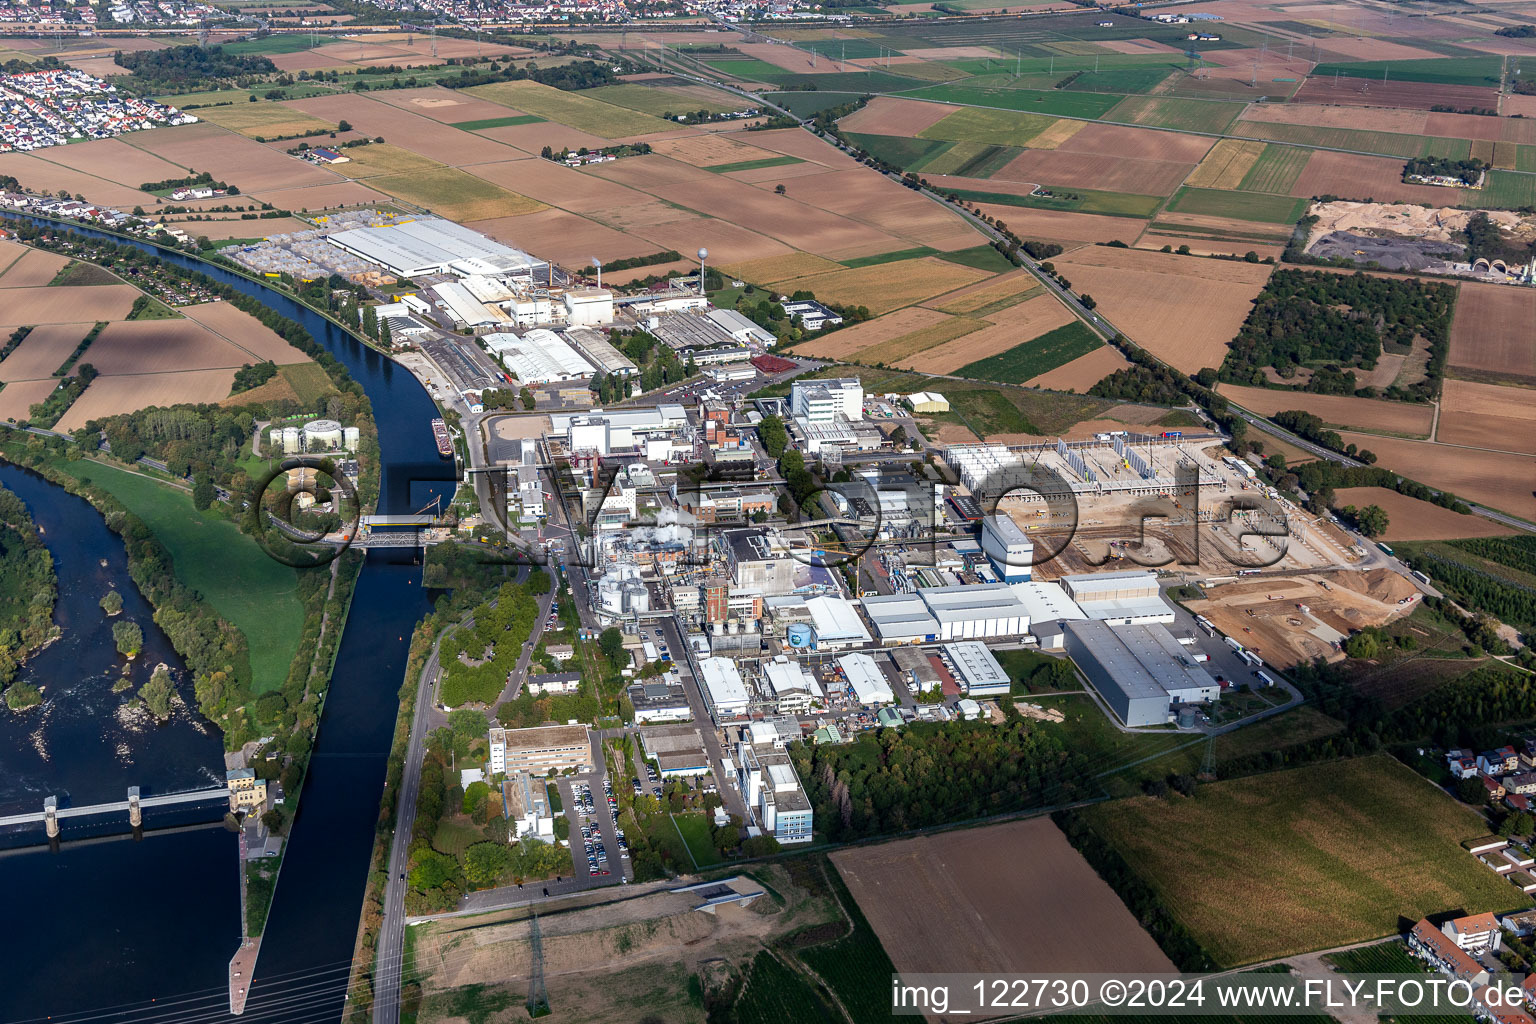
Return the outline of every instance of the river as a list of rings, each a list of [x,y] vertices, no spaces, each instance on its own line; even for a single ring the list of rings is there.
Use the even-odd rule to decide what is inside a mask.
[[[254,1021],[263,1024],[318,1024],[340,1018],[410,633],[432,601],[408,552],[371,551],[360,577],[263,943],[250,1000],[241,1019],[227,1015],[227,963],[240,936],[235,837],[220,827],[146,833],[143,841],[66,841],[56,853],[41,847],[0,855],[0,892],[5,892],[6,952],[0,976],[0,1022],[51,1016],[53,1021]],[[67,787],[77,805],[89,798],[119,799],[129,777],[150,793],[200,785],[222,748],[216,733],[202,735],[191,711],[131,751],[132,765],[116,763],[104,753],[118,751],[111,728],[83,702],[66,716],[71,728],[51,730],[50,763],[28,758],[25,727],[0,725],[0,758],[19,758],[25,779],[0,779],[0,804],[27,801],[46,787]],[[300,323],[346,366],[373,402],[383,460],[379,512],[411,513],[454,487],[452,467],[437,455],[429,424],[437,411],[417,380],[407,371],[284,295],[197,260],[159,251],[160,256],[228,283]],[[69,551],[68,525],[58,535],[50,522],[75,522],[107,532],[98,514],[48,482],[12,467],[0,476],[32,505],[60,571],[59,621],[67,638],[39,656],[34,682],[49,684],[49,698],[111,685],[96,669],[67,655],[71,624],[89,616],[110,578],[129,596],[121,543],[109,534],[94,550]],[[176,658],[152,624],[137,592],[134,616],[159,645],[154,661]],[[109,237],[82,227],[80,235]],[[149,827],[171,820],[146,818]]]

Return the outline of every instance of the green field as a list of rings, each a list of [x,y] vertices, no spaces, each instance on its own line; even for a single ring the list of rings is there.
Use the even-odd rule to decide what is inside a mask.
[[[1527,906],[1530,899],[1466,854],[1458,843],[1488,830],[1481,817],[1387,755],[1377,755],[1203,785],[1194,798],[1165,801],[1141,797],[1096,806],[1082,812],[1094,831],[1114,846],[1220,965],[1232,966],[1399,933],[1402,921],[1449,911],[1468,914]]]
[[[319,364],[312,362],[280,365],[277,370],[293,389],[302,405],[308,408],[314,407],[319,399],[333,392],[335,388],[330,378]]]
[[[1013,265],[1005,256],[990,245],[983,244],[970,248],[937,254],[945,261],[996,273],[1001,273],[1014,269]]]
[[[903,170],[917,166],[927,158],[945,148],[945,143],[928,139],[902,136],[871,135],[852,133],[846,133],[847,139],[880,161]]]
[[[1420,136],[1376,131],[1239,121],[1228,128],[1228,133],[1236,137],[1295,143],[1306,146],[1348,150],[1407,158],[1423,155],[1430,141]]]
[[[1482,208],[1505,209],[1517,209],[1536,205],[1536,175],[1500,170],[1489,171],[1485,187],[1479,191],[1466,191],[1464,201],[1467,206]]]
[[[155,97],[158,101],[184,109],[190,107],[232,103],[248,103],[252,94],[248,89],[227,89],[222,90],[160,95]]]
[[[848,890],[836,868],[830,861],[824,861],[824,869],[834,894],[850,920],[851,928],[849,935],[834,942],[816,945],[799,951],[799,957],[827,983],[853,1021],[874,1021],[887,1019],[890,1011],[890,987],[895,968],[877,936]],[[798,1021],[792,1017],[784,1021]]]
[[[1229,102],[1174,98],[1128,96],[1102,115],[1102,119],[1107,121],[1169,128],[1193,132],[1222,133],[1245,108],[1246,104]]]
[[[1516,169],[1525,172],[1536,172],[1536,145],[1520,145],[1517,149]]]
[[[1168,207],[1170,211],[1189,214],[1211,216],[1266,223],[1293,224],[1300,218],[1308,203],[1305,199],[1236,191],[1183,187],[1175,194]]]
[[[409,173],[368,178],[370,186],[443,217],[460,222],[516,215],[535,211],[544,208],[541,203],[501,188],[495,184],[456,168],[442,167],[438,168],[420,168]]]
[[[998,354],[969,364],[953,371],[953,375],[1005,383],[1021,384],[1098,348],[1104,343],[1083,322],[1075,321]]]
[[[532,123],[539,123],[544,122],[545,118],[530,114],[466,121],[451,124],[455,127],[465,131],[476,131],[495,128],[508,127]]]
[[[864,59],[884,56],[886,49],[873,42],[861,38],[841,39],[828,38],[813,40],[798,40],[793,45],[798,49],[817,53],[821,56],[834,58],[838,60],[849,59]]]
[[[1145,94],[1166,79],[1172,70],[1165,62],[1157,66],[1095,71],[1088,71],[1061,88],[1073,91],[1126,94]]]
[[[1502,71],[1502,58],[1495,56],[1458,57],[1408,61],[1375,61],[1319,64],[1312,71],[1312,76],[1322,78],[1337,75],[1341,77],[1476,86],[1498,86]]]
[[[513,81],[496,83],[468,88],[466,93],[606,138],[617,138],[669,130],[668,123],[654,116],[591,98],[579,93],[563,91],[531,81]]]
[[[274,560],[255,542],[222,517],[195,510],[188,493],[137,474],[86,461],[65,462],[61,468],[80,479],[88,479],[107,490],[145,523],[171,554],[178,579],[204,597],[218,614],[241,630],[249,644],[254,693],[277,690],[285,680],[298,649],[305,611],[297,596],[296,570]]]
[[[790,77],[791,73],[770,63],[755,58],[745,57],[735,57],[720,59],[702,59],[703,63],[723,74],[746,80],[772,83],[776,83],[782,79]]]
[[[740,109],[742,103],[729,94],[697,87],[699,95],[681,92],[661,86],[654,87],[635,83],[625,83],[584,90],[584,95],[605,102],[658,116],[706,110],[716,114]]]
[[[1347,973],[1396,973],[1407,974],[1422,973],[1427,970],[1425,963],[1412,955],[1401,941],[1392,940],[1387,942],[1332,954],[1325,955],[1323,959],[1336,970]]]
[[[1039,90],[978,86],[970,82],[943,84],[911,92],[913,98],[999,109],[1015,110],[1048,115],[1094,119],[1102,116],[1117,103],[1119,97],[1105,94],[1076,92],[1068,90]]]
[[[1436,137],[1432,137],[1427,140],[1423,155],[1429,157],[1438,157],[1455,160],[1464,160],[1470,158],[1471,144],[1470,140]]]
[[[862,257],[851,258],[840,261],[842,265],[850,269],[877,265],[911,259],[916,259],[936,254],[937,250],[927,246],[921,246]]]
[[[221,44],[226,53],[242,55],[265,55],[293,53],[340,41],[336,37],[322,36],[312,39],[308,33],[294,33],[290,34],[272,35],[259,39],[248,39]],[[338,60],[337,64],[344,64],[344,61]]]
[[[952,190],[961,198],[972,202],[1032,208],[1065,210],[1144,219],[1150,217],[1162,202],[1162,197],[1082,190],[1074,190],[1075,199],[1067,199],[965,190]]]
[[[963,177],[986,178],[1000,170],[1023,151],[1015,147],[988,145],[964,161],[950,173]]]
[[[788,110],[798,117],[811,117],[823,110],[856,100],[862,94],[858,92],[834,92],[823,90],[809,91],[777,92],[767,94],[766,98],[773,103]]]
[[[1013,111],[980,108],[961,108],[920,132],[920,138],[992,145],[1023,146],[1055,123],[1057,118]]]
[[[1266,146],[1259,158],[1246,174],[1238,187],[1241,191],[1269,193],[1284,195],[1288,193],[1312,156],[1313,151],[1302,147],[1272,144]]]
[[[672,821],[681,835],[694,862],[700,869],[720,863],[721,859],[711,839],[709,819],[704,813],[670,814]]]
[[[764,158],[716,165],[708,165],[703,169],[721,174],[797,164],[805,162],[799,158],[791,156],[776,156]]]
[[[730,1010],[736,1024],[784,1024],[790,1022],[809,1024],[840,1024],[845,1019],[831,1007],[802,973],[786,967],[769,951],[761,951],[751,963],[744,985]]]

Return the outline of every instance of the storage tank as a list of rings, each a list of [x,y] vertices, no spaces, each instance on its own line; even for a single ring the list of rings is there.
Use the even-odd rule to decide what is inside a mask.
[[[728,634],[733,636],[738,634],[739,628],[739,621],[733,618],[728,621],[727,630]]]
[[[1197,719],[1197,710],[1192,706],[1185,706],[1180,708],[1177,718],[1177,723],[1180,728],[1191,728],[1195,726]]]
[[[797,623],[788,627],[787,634],[787,639],[791,648],[799,650],[809,649],[813,643],[814,633],[812,628],[809,624]]]
[[[360,432],[359,428],[353,427],[345,427],[343,430],[343,444],[346,450],[352,452],[357,451],[360,441]]]
[[[330,419],[319,419],[306,423],[302,428],[305,441],[308,448],[333,449],[341,447],[343,436],[341,423]]]
[[[285,454],[295,454],[303,452],[304,448],[301,431],[298,427],[284,427],[282,431],[282,449]]]

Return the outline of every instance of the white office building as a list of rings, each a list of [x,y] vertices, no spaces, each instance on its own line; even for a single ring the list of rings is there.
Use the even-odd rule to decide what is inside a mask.
[[[839,414],[854,423],[863,419],[863,390],[861,382],[856,378],[796,381],[791,386],[790,404],[792,416],[810,423],[832,423]]]

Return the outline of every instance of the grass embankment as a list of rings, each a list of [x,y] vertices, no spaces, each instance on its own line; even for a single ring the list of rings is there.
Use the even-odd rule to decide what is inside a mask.
[[[214,511],[196,511],[188,493],[141,475],[92,462],[79,461],[60,464],[62,469],[79,479],[88,479],[109,492],[147,525],[171,553],[180,582],[201,594],[220,615],[243,632],[249,644],[255,694],[274,691],[282,685],[297,654],[304,623],[304,610],[297,591],[296,570],[271,559],[255,541]]]

